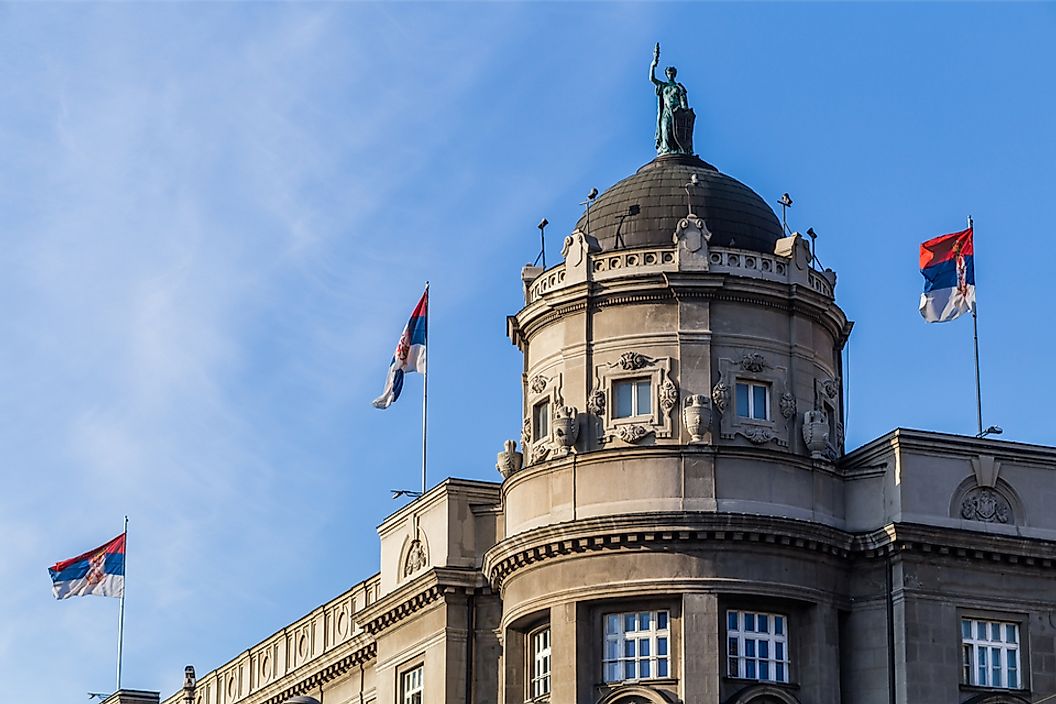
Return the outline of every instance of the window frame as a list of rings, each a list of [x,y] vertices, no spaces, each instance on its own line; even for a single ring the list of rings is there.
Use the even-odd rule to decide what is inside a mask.
[[[526,687],[526,702],[548,701],[552,690],[552,633],[550,624],[546,623],[531,630],[526,634],[527,647],[525,652],[528,666],[526,669],[528,676],[525,683]],[[546,634],[546,647],[537,651],[536,646],[537,638]],[[539,668],[540,662],[545,657],[546,669],[545,674],[541,674]],[[536,691],[544,686],[546,691]],[[537,687],[537,683],[541,684],[541,687]],[[545,651],[545,655],[541,654]]]
[[[615,379],[612,383],[612,400],[613,405],[612,416],[614,420],[623,421],[652,418],[654,408],[656,404],[656,393],[654,389],[653,375],[649,374]],[[618,415],[618,389],[622,386],[629,386],[631,393],[631,413],[627,415]],[[641,408],[641,400],[640,387],[643,383],[648,386],[647,397],[649,408],[643,412]]]
[[[761,423],[773,422],[771,410],[772,404],[772,386],[769,382],[739,377],[735,379],[734,398],[734,413],[740,421],[745,421]],[[755,395],[753,391],[757,388],[763,388],[765,396],[763,412],[765,417],[756,417],[753,412],[755,408]],[[740,415],[739,390],[741,386],[746,387],[748,408],[746,410],[747,415]]]
[[[531,427],[532,435],[531,442],[536,443],[549,440],[552,426],[552,406],[551,399],[548,397],[534,403],[531,408]],[[540,425],[545,426],[541,430]],[[545,421],[540,424],[540,420]]]
[[[779,685],[789,685],[794,683],[791,653],[794,642],[792,634],[792,619],[788,611],[762,610],[758,607],[727,606],[723,610],[725,615],[723,633],[725,668],[725,676],[731,679]],[[757,622],[759,616],[766,616],[769,624],[766,632],[744,630],[745,615],[752,615],[753,622]],[[776,676],[778,665],[783,666],[784,680],[773,677],[761,678],[758,665],[765,660],[768,670]],[[765,659],[759,656],[758,646],[762,642],[766,642],[768,654]],[[776,634],[776,617],[783,620],[783,634]],[[737,629],[730,629],[730,614],[737,614]],[[748,656],[746,643],[750,639],[754,655]],[[731,640],[737,640],[736,653],[731,653]],[[778,644],[784,652],[784,658],[777,658]],[[755,675],[748,675],[749,663],[755,668]],[[731,660],[736,662],[737,672],[731,672]]]
[[[674,610],[668,606],[650,605],[631,609],[629,605],[615,605],[610,609],[604,609],[599,612],[601,627],[600,653],[601,681],[605,686],[612,687],[631,682],[674,680],[677,659],[674,655],[676,630],[674,626]],[[651,626],[648,630],[638,630],[641,614],[648,614]],[[616,617],[619,630],[613,633],[608,632],[609,617]],[[649,662],[650,675],[641,676],[641,661]],[[635,630],[628,631],[626,626],[629,615],[635,617]],[[626,677],[628,662],[634,662],[635,677]],[[649,653],[643,657],[641,653],[641,642],[647,640]],[[666,618],[666,627],[661,629],[657,626],[661,612]],[[608,669],[610,665],[616,668],[618,678],[610,679]],[[634,654],[628,657],[626,648],[628,643],[634,643]],[[615,643],[615,657],[610,657],[609,642]],[[660,654],[661,638],[665,643],[666,653]],[[660,660],[665,662],[666,673],[661,674]],[[627,638],[628,633],[636,634],[631,638]]]
[[[1027,621],[1023,618],[1006,614],[984,613],[974,612],[959,612],[957,622],[961,656],[961,685],[969,688],[990,691],[1029,691],[1029,668],[1024,671],[1023,662],[1029,662],[1027,649]],[[978,626],[981,623],[987,624],[988,633],[992,632],[992,627],[995,623],[1000,626],[1001,635],[1007,639],[1007,626],[1015,627],[1016,641],[1014,651],[1016,655],[1016,686],[1008,686],[1008,666],[1007,653],[1013,649],[1007,647],[1008,640],[978,639]],[[996,685],[992,683],[993,667],[991,663],[983,664],[987,677],[987,683],[979,683],[980,653],[985,650],[989,656],[997,649],[1001,654],[1001,676],[1004,684]],[[965,623],[971,624],[971,635],[967,640],[964,635]],[[966,662],[966,656],[970,652],[971,665]]]
[[[420,656],[398,668],[396,673],[397,677],[397,682],[398,704],[414,704],[412,697],[416,694],[420,694],[419,702],[423,704],[426,702],[425,695],[425,687],[424,656]],[[419,674],[418,690],[408,689],[408,678],[417,672]]]

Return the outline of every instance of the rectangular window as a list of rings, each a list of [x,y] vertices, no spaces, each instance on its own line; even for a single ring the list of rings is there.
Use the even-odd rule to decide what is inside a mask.
[[[962,637],[962,674],[964,682],[975,686],[1009,689],[1019,689],[1023,686],[1020,679],[1020,640],[1018,624],[970,619],[961,619]]]
[[[401,680],[401,704],[422,704],[424,700],[424,666],[420,665],[403,673]]]
[[[790,659],[788,650],[787,617],[779,614],[729,610],[727,614],[728,666],[728,676],[746,679],[786,683],[790,681]]]
[[[652,411],[651,394],[651,380],[646,378],[616,381],[613,385],[614,405],[614,418],[622,418],[651,415]]]
[[[549,694],[551,690],[551,632],[548,626],[535,632],[530,636],[531,642],[532,664],[530,685],[529,690],[530,698],[535,699]]]
[[[736,412],[739,417],[760,420],[769,420],[770,390],[769,385],[749,382],[736,382]]]
[[[656,679],[670,677],[670,635],[668,611],[644,611],[642,612],[612,613],[604,615],[604,631],[605,639],[603,659],[604,681],[610,683],[631,680]]]
[[[549,433],[549,424],[550,414],[549,401],[544,401],[533,406],[533,440],[536,441],[542,440],[547,438]]]

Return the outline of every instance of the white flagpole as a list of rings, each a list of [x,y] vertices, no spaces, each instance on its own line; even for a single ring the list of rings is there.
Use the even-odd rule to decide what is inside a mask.
[[[123,648],[123,638],[125,603],[125,589],[127,582],[127,534],[128,518],[126,514],[124,518],[124,525],[123,534],[125,537],[125,551],[124,556],[125,564],[124,575],[122,581],[122,594],[120,599],[119,612],[118,644],[117,655],[117,663],[116,692],[121,689],[122,664]]]
[[[978,285],[975,286],[976,294],[972,312],[973,326],[974,352],[977,405],[977,432],[980,437],[983,433],[983,426],[981,404],[981,389],[978,334],[976,308],[977,310],[977,297]],[[972,217],[970,214],[967,219],[968,227],[972,230],[973,250],[973,262],[974,260],[974,226]]]
[[[423,400],[422,423],[422,460],[421,483],[421,494],[424,495],[427,488],[427,425],[428,371],[430,352],[430,343],[428,337],[429,299],[429,282],[427,281],[425,286],[426,302],[425,320],[426,326],[425,336],[426,358],[426,367],[423,373]]]

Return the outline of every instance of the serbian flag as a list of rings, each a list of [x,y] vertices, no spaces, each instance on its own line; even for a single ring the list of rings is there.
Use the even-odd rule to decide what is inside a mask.
[[[123,533],[107,543],[76,557],[61,561],[48,569],[53,583],[53,593],[57,599],[65,599],[70,597],[94,595],[109,597],[122,597],[124,592],[125,558],[126,534]]]
[[[382,395],[372,402],[375,408],[386,409],[398,399],[402,390],[404,374],[412,372],[426,374],[427,311],[428,310],[428,283],[424,292],[401,335],[389,367],[385,388]]]
[[[952,320],[965,313],[975,311],[975,291],[973,229],[970,225],[966,230],[937,237],[922,243],[920,249],[920,270],[925,279],[925,283],[919,306],[920,313],[927,322],[944,322]]]

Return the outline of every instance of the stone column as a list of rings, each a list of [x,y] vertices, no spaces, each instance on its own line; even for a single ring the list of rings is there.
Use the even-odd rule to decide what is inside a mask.
[[[683,595],[682,608],[682,644],[677,652],[680,656],[680,699],[686,702],[718,702],[720,694],[719,690],[722,649],[718,636],[720,631],[718,598],[715,594],[688,593]]]

